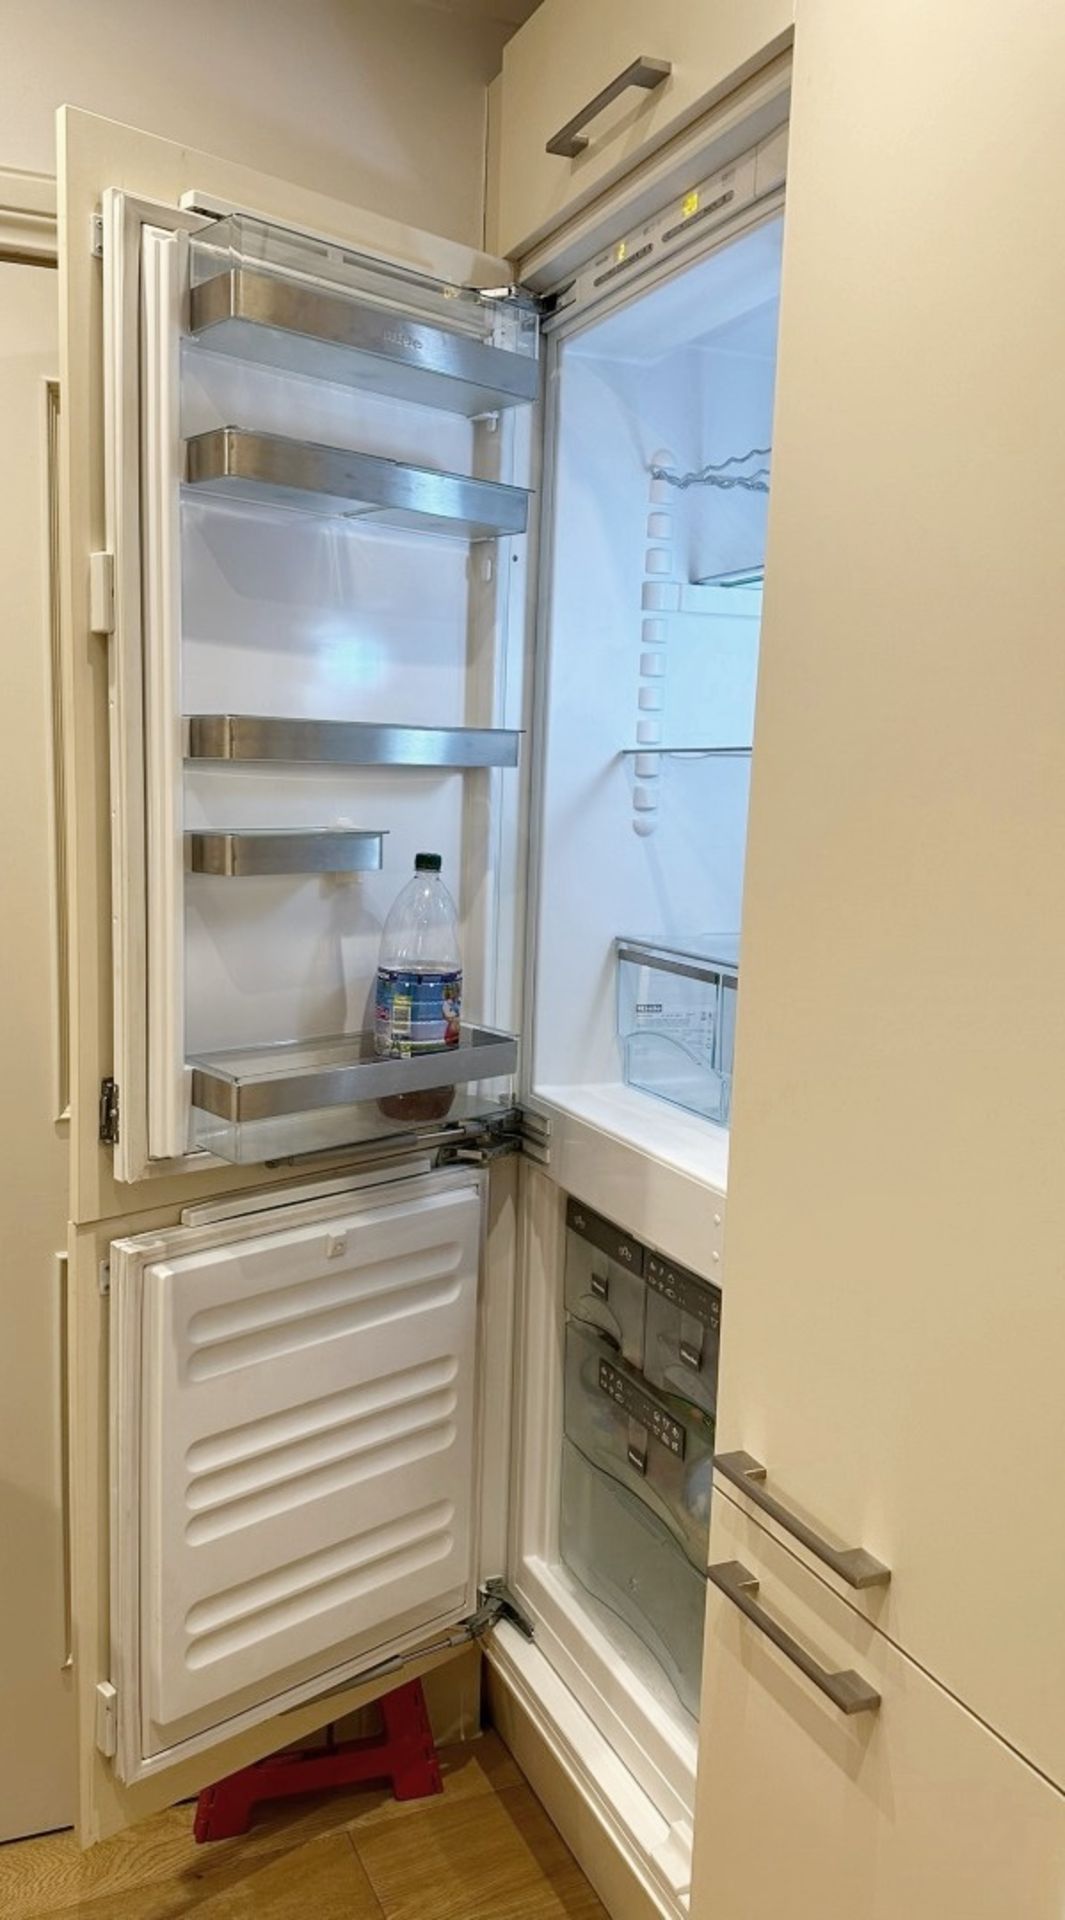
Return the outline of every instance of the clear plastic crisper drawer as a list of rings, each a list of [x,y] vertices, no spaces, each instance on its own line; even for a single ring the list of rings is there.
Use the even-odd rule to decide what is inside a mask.
[[[672,1536],[643,1503],[618,1482],[589,1463],[575,1446],[563,1441],[559,1548],[563,1562],[588,1592],[621,1619],[655,1655],[688,1713],[698,1715],[706,1581],[690,1564]]]
[[[621,937],[617,942],[618,978],[618,1029],[625,1082],[723,1125],[728,1123],[731,1099],[738,971],[738,935],[707,935],[676,943]]]
[[[643,1246],[594,1211],[570,1197],[566,1205],[565,1304],[569,1313],[607,1336],[633,1368],[643,1369],[644,1361],[646,1287],[643,1274],[646,1255]]]
[[[589,1462],[611,1475],[664,1522],[700,1571],[706,1564],[714,1434],[713,1420],[696,1409],[654,1393],[640,1375],[626,1365],[613,1345],[571,1320],[566,1328],[565,1434]]]

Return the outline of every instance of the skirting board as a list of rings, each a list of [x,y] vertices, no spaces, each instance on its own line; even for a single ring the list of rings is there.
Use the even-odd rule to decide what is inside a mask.
[[[656,1903],[618,1850],[590,1804],[574,1788],[574,1782],[531,1717],[489,1658],[484,1665],[487,1722],[496,1729],[613,1920],[663,1920],[667,1910]]]

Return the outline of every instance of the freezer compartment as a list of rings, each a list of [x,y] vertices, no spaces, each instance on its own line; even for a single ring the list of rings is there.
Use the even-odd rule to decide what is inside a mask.
[[[663,1521],[698,1569],[706,1565],[714,1428],[712,1418],[678,1400],[656,1394],[607,1341],[571,1320],[567,1325],[564,1406],[565,1435],[591,1463],[610,1475]]]
[[[589,1463],[577,1447],[564,1439],[562,1449],[560,1528],[559,1544],[562,1562],[587,1590],[631,1629],[655,1656],[671,1682],[684,1709],[698,1717],[706,1584],[665,1526],[621,1484]]]
[[[190,1058],[193,1142],[231,1161],[250,1162],[390,1136],[405,1129],[439,1123],[452,1125],[468,1116],[463,1108],[457,1111],[456,1088],[478,1082],[477,1117],[502,1105],[498,1086],[485,1098],[482,1083],[510,1081],[517,1066],[517,1039],[487,1028],[464,1026],[459,1044],[407,1059],[377,1055],[371,1030],[308,1041],[220,1050]]]
[[[243,215],[231,215],[191,238],[190,332],[210,350],[470,417],[533,401],[538,390],[538,319],[530,300],[442,282]]]
[[[191,761],[257,765],[270,764],[466,768],[514,768],[518,763],[521,734],[518,730],[469,727],[432,727],[230,713],[192,714],[185,718],[185,758]]]
[[[523,489],[362,452],[234,426],[222,426],[193,436],[186,441],[186,482],[198,492],[348,518],[371,518],[375,523],[476,541],[526,532],[529,494]]]
[[[643,1370],[647,1379],[662,1392],[689,1400],[710,1416],[716,1416],[721,1320],[721,1294],[718,1288],[655,1254],[648,1254],[645,1269],[646,1309]]]
[[[566,1203],[565,1302],[568,1313],[608,1337],[632,1368],[643,1369],[647,1290],[643,1276],[646,1252],[642,1244],[571,1196]]]
[[[724,1126],[729,1122],[731,1099],[738,976],[738,936],[712,935],[677,943],[621,937],[617,942],[617,1019],[624,1080],[629,1084]]]
[[[568,1198],[566,1215],[565,1300],[568,1313],[612,1341],[630,1366],[640,1370],[655,1388],[688,1401],[709,1415],[716,1414],[722,1296],[719,1287],[648,1248],[573,1197]]]

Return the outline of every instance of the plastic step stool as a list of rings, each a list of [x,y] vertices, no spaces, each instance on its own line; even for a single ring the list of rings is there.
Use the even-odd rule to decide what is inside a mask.
[[[440,1768],[420,1681],[414,1680],[384,1695],[379,1702],[384,1723],[380,1734],[323,1748],[285,1751],[243,1768],[204,1789],[198,1797],[193,1837],[200,1843],[233,1837],[249,1830],[254,1807],[265,1801],[369,1782],[389,1781],[397,1801],[425,1797],[442,1792]]]

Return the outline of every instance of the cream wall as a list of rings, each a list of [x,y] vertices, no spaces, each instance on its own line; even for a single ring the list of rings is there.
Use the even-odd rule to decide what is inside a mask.
[[[470,244],[481,244],[483,216],[485,84],[498,69],[507,28],[490,16],[468,19],[410,0],[175,0],[10,0],[0,11],[0,166],[52,174],[55,169],[55,108],[68,102]]]

